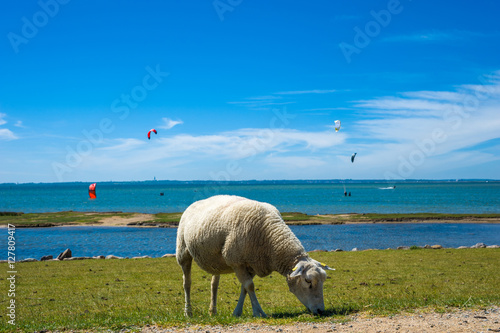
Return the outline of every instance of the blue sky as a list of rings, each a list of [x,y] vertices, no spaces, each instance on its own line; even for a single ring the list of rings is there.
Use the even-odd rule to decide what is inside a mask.
[[[118,181],[160,179],[185,180],[304,179],[395,179],[420,178],[435,179],[480,178],[500,179],[500,27],[498,20],[500,5],[497,1],[316,1],[312,2],[225,0],[188,2],[182,1],[115,1],[42,0],[38,1],[7,1],[0,15],[0,70],[2,85],[0,92],[0,182]],[[153,127],[159,132],[148,141],[146,133]],[[343,125],[337,134],[332,126],[338,118]],[[354,151],[358,154],[354,163],[349,162]]]

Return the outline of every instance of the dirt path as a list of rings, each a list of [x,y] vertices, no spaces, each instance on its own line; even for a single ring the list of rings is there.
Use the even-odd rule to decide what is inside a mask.
[[[241,324],[233,326],[192,326],[185,328],[162,328],[154,326],[149,326],[142,328],[143,333],[192,332],[224,333],[231,332],[257,332],[261,333],[280,332],[298,332],[309,333],[332,332],[364,332],[368,333],[389,332],[406,332],[410,333],[439,332],[448,332],[452,333],[465,332],[500,332],[500,307],[491,307],[485,310],[453,310],[447,313],[429,313],[421,312],[401,314],[387,317],[367,317],[363,315],[353,315],[348,322],[342,323],[335,322],[327,323],[299,323],[287,325],[247,324]]]

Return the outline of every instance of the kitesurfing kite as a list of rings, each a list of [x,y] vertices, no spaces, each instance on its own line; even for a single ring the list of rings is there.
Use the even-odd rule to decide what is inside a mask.
[[[150,139],[151,135],[151,132],[154,132],[156,135],[157,133],[156,129],[152,129],[148,132],[147,137],[148,135],[148,139]]]
[[[335,120],[335,130],[337,133],[340,129],[341,125],[341,121],[339,120]]]
[[[96,199],[96,183],[94,183],[89,186],[89,195],[90,199]]]
[[[354,153],[351,157],[351,162],[353,163],[355,158],[357,154],[358,153]]]

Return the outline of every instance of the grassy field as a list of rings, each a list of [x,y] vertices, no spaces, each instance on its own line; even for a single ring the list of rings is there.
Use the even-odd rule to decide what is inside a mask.
[[[186,319],[183,315],[184,299],[182,287],[182,273],[174,258],[105,260],[20,263],[16,264],[16,330],[24,332],[51,330],[117,330],[125,328],[136,329],[148,324],[158,324],[163,326],[208,325],[220,324],[225,325],[247,322],[274,324],[309,321],[344,321],[347,315],[359,312],[382,315],[417,309],[444,311],[450,307],[483,307],[500,304],[500,250],[494,249],[436,250],[389,250],[352,252],[311,252],[312,257],[337,269],[331,271],[325,285],[324,294],[327,315],[322,317],[313,316],[305,311],[305,307],[289,292],[284,277],[276,273],[264,278],[255,278],[257,296],[264,310],[271,317],[267,319],[255,319],[251,317],[251,307],[247,298],[243,317],[234,319],[231,315],[237,302],[240,286],[234,275],[222,275],[218,300],[219,315],[213,317],[208,315],[211,276],[194,266],[193,273],[193,294],[194,318]],[[0,332],[11,332],[13,327],[7,323],[6,308],[9,302],[7,283],[1,283],[1,294]],[[7,264],[0,264],[0,269],[5,275],[8,270]]]
[[[400,222],[450,221],[457,222],[465,222],[500,223],[500,214],[448,214],[426,213],[402,214],[350,214],[328,215],[309,215],[297,212],[286,212],[282,213],[283,219],[289,224],[332,224],[355,223]],[[0,225],[14,224],[18,227],[45,227],[63,225],[73,225],[98,224],[105,219],[113,218],[125,220],[139,214],[116,212],[81,212],[67,211],[65,212],[43,213],[34,213],[0,212]],[[140,214],[149,216],[144,220],[128,223],[135,225],[151,225],[176,226],[179,222],[182,213],[159,213],[155,214]]]
[[[92,213],[68,211],[61,211],[63,212],[45,213],[25,213],[27,214],[20,213],[0,212],[0,225],[13,224],[17,226],[43,227],[47,227],[60,225],[83,224],[95,224],[104,218],[113,217],[128,217],[134,214],[130,213],[113,212],[105,213]]]

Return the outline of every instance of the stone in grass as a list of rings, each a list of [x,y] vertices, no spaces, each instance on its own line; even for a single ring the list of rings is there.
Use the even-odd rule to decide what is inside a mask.
[[[102,255],[98,255],[100,256],[94,256],[93,259],[105,259],[106,257]]]
[[[397,250],[410,250],[410,247],[408,246],[401,246],[397,247]]]
[[[359,249],[358,248],[354,248],[350,251],[359,251]]]
[[[37,262],[38,260],[34,258],[27,258],[25,259],[18,262]]]
[[[431,248],[434,249],[441,249],[444,248],[440,245],[432,245]]]
[[[63,260],[68,260],[72,261],[77,260],[85,260],[92,259],[92,257],[72,257],[70,258],[66,258]]]
[[[52,255],[49,255],[41,257],[40,261],[45,261],[53,259],[53,256]]]
[[[487,246],[486,248],[491,249],[496,249],[500,248],[500,246],[498,245],[489,245],[491,246]]]
[[[70,258],[72,257],[72,253],[70,249],[69,248],[65,250],[65,251],[58,255],[57,259],[60,260],[67,259],[65,258]]]
[[[132,259],[140,259],[151,258],[151,256],[147,255],[142,256],[132,257]]]
[[[486,248],[486,245],[483,243],[478,243],[472,246],[470,247],[473,248]]]
[[[166,254],[162,256],[162,258],[173,257],[175,257],[175,254]]]
[[[124,258],[113,255],[109,255],[104,258],[106,259],[122,259]]]
[[[458,249],[469,249],[469,247],[467,246],[462,246],[458,247]]]

